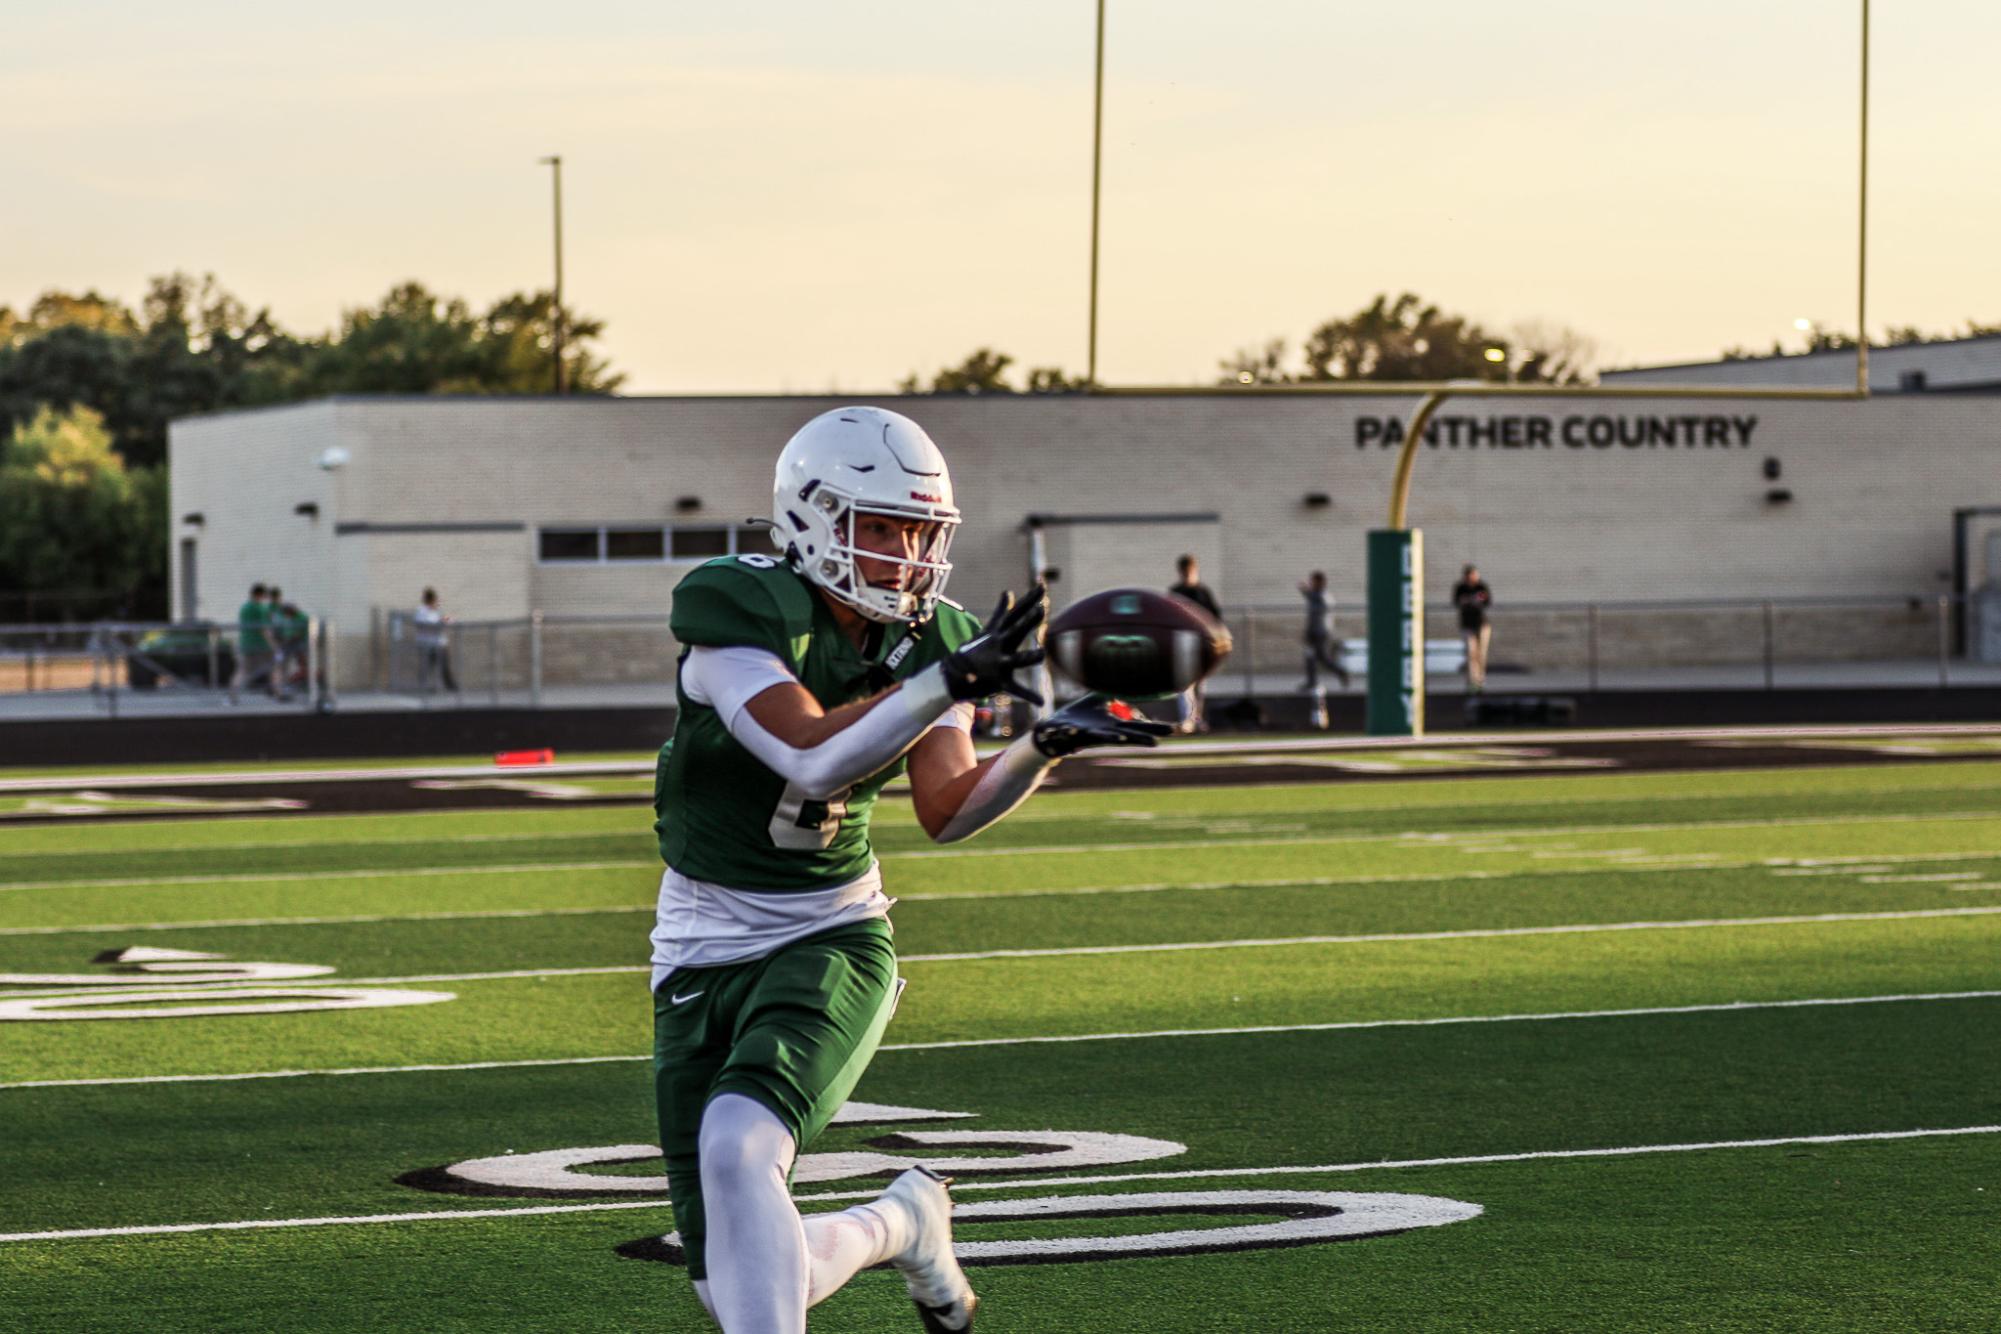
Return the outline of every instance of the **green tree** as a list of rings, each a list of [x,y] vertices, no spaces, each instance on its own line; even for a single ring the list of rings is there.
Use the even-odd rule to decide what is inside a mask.
[[[1524,321],[1505,334],[1489,330],[1470,317],[1445,311],[1407,291],[1393,298],[1381,293],[1358,312],[1326,321],[1309,334],[1295,366],[1284,338],[1241,349],[1219,362],[1221,384],[1253,385],[1344,380],[1409,381],[1482,380],[1492,382],[1572,384],[1589,382],[1596,349],[1589,339],[1565,327],[1545,321]]]
[[[0,440],[25,430],[32,442],[53,440],[51,421],[80,422],[71,409],[87,408],[126,472],[62,494],[76,522],[110,522],[119,508],[85,501],[123,488],[137,521],[160,525],[144,541],[137,567],[100,586],[95,574],[82,586],[137,598],[132,614],[156,616],[166,612],[165,462],[168,425],[174,419],[241,406],[283,403],[324,394],[364,392],[521,394],[550,392],[555,346],[547,293],[510,293],[478,315],[462,300],[436,296],[416,282],[393,287],[376,307],[349,310],[337,330],[317,337],[298,338],[221,287],[214,278],[177,272],[152,279],[137,311],[98,293],[45,292],[22,314],[0,306]],[[564,366],[571,393],[612,393],[622,382],[596,348],[603,322],[565,311]],[[86,554],[116,549],[130,524],[97,534],[79,530],[61,551],[78,579],[104,563]],[[52,506],[50,495],[18,491],[26,474],[16,467],[11,503],[0,509],[10,533],[25,530],[11,504]],[[21,589],[55,587],[27,581],[48,573],[21,550],[6,575]]]
[[[1767,352],[1736,345],[1723,349],[1719,359],[1725,361],[1804,355],[1822,351],[1853,349],[1857,342],[1854,335],[1810,321],[1803,329],[1803,346],[1789,347],[1776,338]],[[1916,325],[1888,326],[1873,346],[1905,346],[2001,335],[2001,325],[1987,324],[1969,318],[1962,328],[1950,328],[1940,331],[1928,331]]]
[[[114,449],[102,415],[82,406],[61,412],[46,407],[13,429],[0,453],[0,545],[0,583],[23,592],[68,596],[89,615],[130,608],[145,590],[151,566],[164,563],[165,495],[157,469],[130,470]]]
[[[210,276],[199,281],[179,273],[153,279],[138,315],[93,293],[80,298],[53,292],[38,299],[11,345],[0,345],[0,431],[30,420],[41,406],[86,405],[101,413],[120,454],[133,466],[154,466],[165,460],[167,424],[174,419],[238,405],[282,401],[299,396],[299,344],[277,329],[266,311],[252,316]]]
[[[1458,379],[1502,381],[1508,377],[1505,358],[1489,359],[1488,349],[1506,350],[1505,340],[1464,316],[1448,313],[1407,291],[1394,299],[1380,293],[1371,304],[1352,315],[1329,320],[1310,333],[1303,350],[1306,371],[1300,378],[1310,381],[1358,379],[1396,381],[1440,381]]]
[[[924,385],[918,373],[914,371],[895,386],[900,394],[967,394],[993,393],[1010,394],[1022,391],[1007,378],[1007,368],[1014,364],[1014,357],[985,347],[974,350],[960,365],[945,368],[936,373],[928,386]],[[1027,374],[1026,392],[1037,394],[1084,392],[1090,388],[1090,381],[1083,377],[1071,377],[1059,367],[1033,367]]]
[[[494,384],[484,392],[509,393],[548,393],[553,387],[554,354],[553,299],[551,292],[514,293],[497,300],[481,318],[480,338],[494,351]],[[598,395],[614,393],[624,382],[625,375],[611,372],[608,362],[592,346],[604,333],[604,321],[584,316],[564,307],[564,382],[568,393]]]
[[[461,299],[440,297],[414,281],[392,287],[377,307],[349,309],[335,333],[306,347],[303,375],[311,393],[502,394],[551,393],[554,365],[550,299],[546,294],[517,293],[502,297],[481,315]],[[590,344],[602,335],[603,322],[566,311],[564,363],[570,392],[600,394],[614,391],[624,378],[613,374]]]
[[[1289,352],[1287,340],[1278,338],[1270,340],[1260,347],[1242,348],[1218,363],[1223,373],[1219,383],[1245,385],[1290,383],[1296,378],[1287,367]]]

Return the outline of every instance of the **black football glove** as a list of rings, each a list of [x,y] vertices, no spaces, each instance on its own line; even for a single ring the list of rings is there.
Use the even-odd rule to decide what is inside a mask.
[[[1004,593],[981,634],[948,655],[941,664],[949,692],[955,700],[976,699],[1005,692],[1041,705],[1042,696],[1013,677],[1014,671],[1042,663],[1045,651],[1032,638],[1047,614],[1047,587],[1038,581],[1018,604],[1011,592]]]
[[[1033,725],[1033,745],[1049,758],[1062,758],[1090,746],[1156,746],[1159,738],[1172,733],[1172,725],[1151,721],[1131,706],[1099,694],[1090,693]]]

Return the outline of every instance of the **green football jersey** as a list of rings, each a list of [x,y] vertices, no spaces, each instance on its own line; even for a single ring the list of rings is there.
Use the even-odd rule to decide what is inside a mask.
[[[901,759],[826,802],[809,800],[731,737],[716,711],[681,694],[675,732],[658,756],[655,787],[656,830],[663,860],[686,877],[736,888],[782,892],[824,888],[858,878],[874,860],[869,837],[869,818],[882,787],[906,767]],[[669,625],[682,646],[745,646],[767,650],[783,661],[823,708],[830,709],[870,696],[881,688],[879,667],[905,640],[907,626],[886,624],[866,654],[850,641],[812,585],[777,558],[754,555],[718,558],[689,573],[675,590]],[[977,635],[978,621],[955,604],[940,602],[932,618],[910,633],[909,649],[889,672],[892,680],[906,679]]]
[[[266,628],[270,621],[270,608],[260,600],[245,601],[239,609],[239,652],[266,652],[271,646],[266,634]]]

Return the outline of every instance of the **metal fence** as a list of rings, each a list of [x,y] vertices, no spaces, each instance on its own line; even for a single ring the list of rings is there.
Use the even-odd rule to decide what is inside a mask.
[[[311,619],[292,634],[281,634],[274,648],[266,648],[262,625],[199,621],[169,623],[113,621],[0,625],[0,716],[29,717],[158,715],[249,704],[262,708],[331,709],[334,699],[325,668],[332,643],[331,625]],[[259,636],[256,648],[246,648],[252,635]]]
[[[409,612],[393,611],[378,622],[368,668],[370,689],[384,694],[466,706],[573,707],[594,704],[673,704],[679,646],[664,615],[531,614],[528,618],[450,622],[426,627]]]
[[[1958,652],[1963,602],[1949,594],[1899,597],[1500,603],[1490,610],[1488,691],[1936,687],[2001,684],[2001,664],[1971,660]],[[1212,689],[1260,695],[1291,693],[1305,682],[1302,604],[1227,608],[1236,651]],[[1445,603],[1426,606],[1427,674],[1446,690],[1464,665],[1456,611]],[[1336,608],[1334,627],[1341,662],[1359,693],[1366,671],[1366,613],[1361,606]]]
[[[269,681],[239,678],[239,626],[217,622],[0,625],[0,718],[153,716],[235,708],[260,711],[333,708],[336,685],[349,708],[618,707],[672,705],[678,649],[665,616],[542,614],[507,620],[457,621],[429,631],[401,611],[380,615],[368,635],[336,640],[332,625],[317,621],[280,667],[275,699]],[[1908,597],[1501,603],[1491,611],[1489,693],[1577,691],[2001,686],[2001,663],[1961,655],[1962,604],[1950,595]],[[1236,651],[1210,687],[1211,697],[1293,695],[1304,687],[1303,605],[1295,603],[1228,608]],[[1454,692],[1465,660],[1452,607],[1427,607],[1427,671],[1433,691]],[[1350,684],[1326,688],[1360,694],[1366,683],[1366,623],[1361,606],[1342,606],[1334,613],[1334,631]],[[1965,636],[1975,646],[2001,642],[1999,629]]]

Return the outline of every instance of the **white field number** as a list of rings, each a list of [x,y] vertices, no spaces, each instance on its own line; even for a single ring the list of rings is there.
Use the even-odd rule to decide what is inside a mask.
[[[1179,1215],[1214,1220],[1234,1215],[1258,1220],[1132,1234],[956,1242],[958,1258],[968,1264],[1045,1263],[1195,1254],[1322,1243],[1444,1225],[1478,1216],[1482,1206],[1446,1198],[1394,1193],[1224,1189],[1106,1195],[1081,1194],[955,1203],[954,1219],[968,1223]],[[1158,1160],[1186,1153],[1186,1146],[1162,1139],[1095,1131],[905,1130],[866,1141],[872,1150],[808,1154],[799,1159],[793,1180],[800,1183],[889,1176],[916,1163],[955,1177],[1060,1172]],[[405,1177],[405,1183],[453,1193],[578,1198],[665,1195],[656,1145],[628,1144],[510,1154],[471,1160]],[[971,1113],[850,1102],[832,1121],[838,1125],[974,1119]],[[635,1240],[617,1249],[629,1257],[683,1263],[678,1233]],[[617,1175],[583,1169],[653,1165],[650,1171]],[[945,1154],[915,1154],[912,1149],[947,1150]]]

